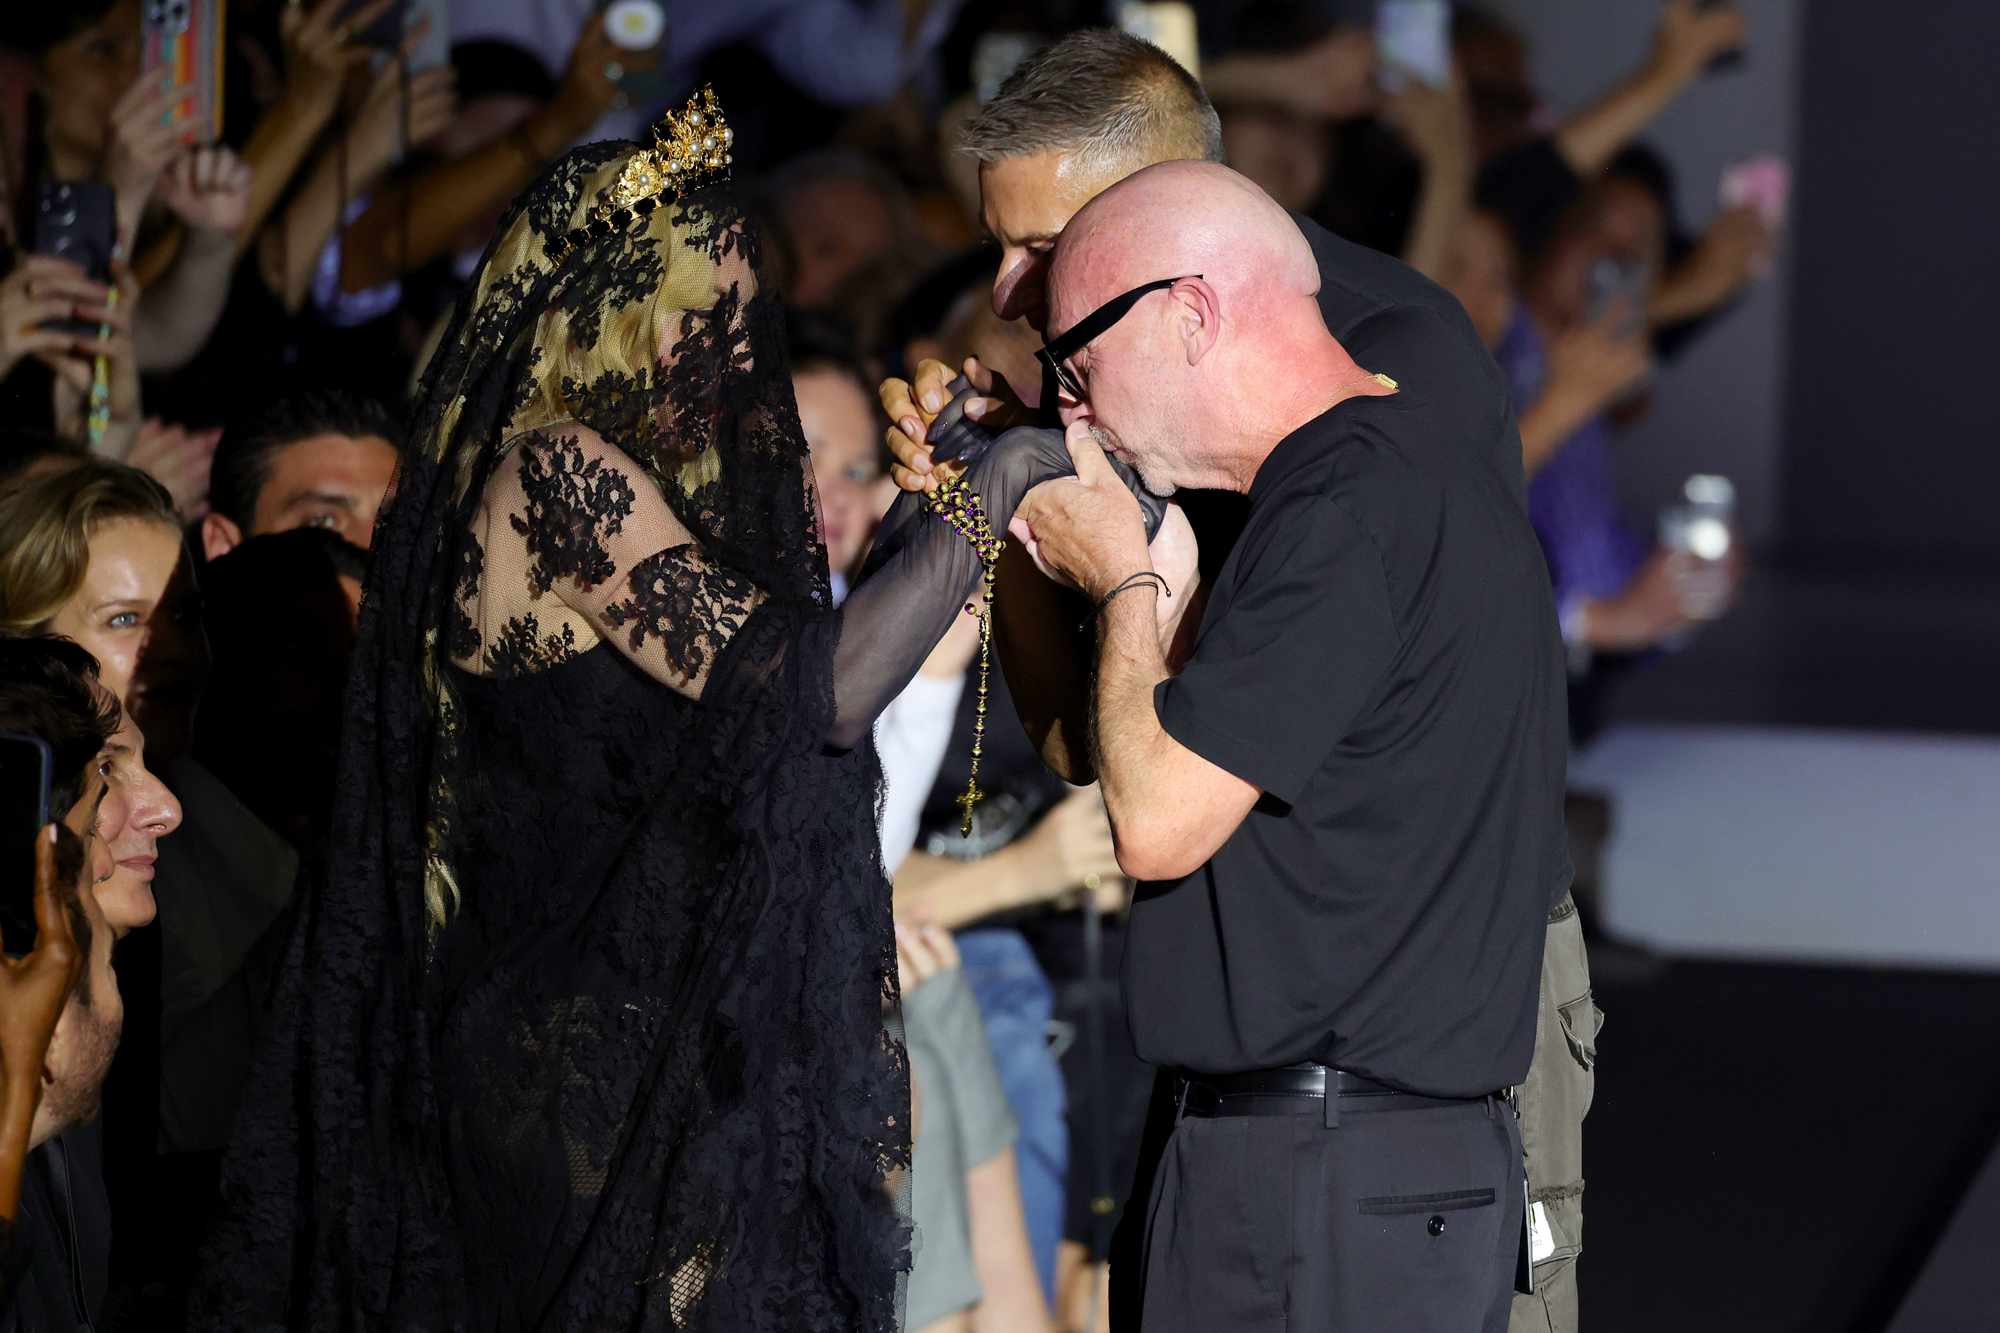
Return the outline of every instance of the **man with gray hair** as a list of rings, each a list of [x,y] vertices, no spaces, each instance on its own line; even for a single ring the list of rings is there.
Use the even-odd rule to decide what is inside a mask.
[[[1047,332],[1046,272],[1056,239],[1078,210],[1112,184],[1153,163],[1220,158],[1219,125],[1202,87],[1161,51],[1122,33],[1097,29],[1070,35],[1024,63],[968,128],[964,145],[979,161],[982,219],[1001,250],[992,296],[996,313]],[[1576,1272],[1582,1230],[1582,1123],[1590,1100],[1597,1019],[1582,935],[1565,878],[1551,885],[1534,1061],[1517,1095],[1532,1193],[1534,1292],[1516,1298],[1512,1328],[1571,1332],[1577,1327]],[[1319,268],[1317,301],[1326,330],[1360,363],[1400,378],[1418,358],[1446,367],[1445,378],[1487,392],[1495,416],[1507,415],[1506,387],[1457,300],[1400,262],[1334,237],[1308,219],[1293,217]],[[1076,782],[1088,781],[1092,769],[1086,746],[1091,637],[1070,631],[1080,618],[1077,608],[1012,549],[1003,557],[996,611],[996,637],[1011,694],[1050,767]],[[887,380],[881,392],[899,484],[914,491],[936,484],[925,431],[959,369],[929,361],[908,382]],[[1054,383],[1006,385],[975,360],[962,369],[987,395],[967,404],[969,416],[1003,426],[1029,417],[1023,402],[1054,411]],[[1151,551],[1154,565],[1189,602],[1205,594],[1184,584],[1196,566],[1188,528],[1175,507]],[[1205,572],[1220,566],[1240,500],[1187,497]],[[1184,618],[1191,635],[1199,614]]]
[[[1506,1091],[1525,1077],[1535,1040],[1538,978],[1551,887],[1566,884],[1564,660],[1544,567],[1526,512],[1517,432],[1485,384],[1465,380],[1431,313],[1405,312],[1395,375],[1371,369],[1325,330],[1312,251],[1284,211],[1246,179],[1216,164],[1173,162],[1143,169],[1096,197],[1065,227],[1050,270],[1048,348],[1077,475],[1035,487],[1017,509],[1011,531],[1040,570],[1089,599],[1097,632],[1088,742],[1124,871],[1146,883],[1133,907],[1125,970],[1130,1027],[1141,1056],[1174,1076],[1173,1122],[1150,1158],[1142,1241],[1115,1318],[1144,1333],[1297,1328],[1501,1333],[1524,1248],[1526,1193],[1520,1133]],[[1196,486],[1248,495],[1246,526],[1207,592],[1191,642],[1179,631],[1195,610],[1154,567],[1139,505],[1105,454],[1131,465],[1155,494]]]

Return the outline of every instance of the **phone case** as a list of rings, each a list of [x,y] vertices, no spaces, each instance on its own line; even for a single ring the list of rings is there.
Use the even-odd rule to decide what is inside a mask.
[[[0,846],[5,852],[4,877],[0,877],[0,927],[8,953],[22,956],[36,948],[38,933],[34,912],[33,841],[51,821],[52,750],[40,737],[17,732],[0,732]]]
[[[68,259],[78,264],[93,281],[108,282],[116,237],[115,198],[111,187],[100,182],[44,181],[38,189],[33,230],[33,252]],[[95,336],[98,324],[82,320],[55,321],[52,327],[84,336]]]
[[[1384,86],[1393,92],[1404,74],[1411,75],[1434,87],[1447,87],[1451,81],[1450,7],[1444,0],[1382,0],[1376,15],[1376,42],[1381,61]]]
[[[143,65],[147,73],[159,73],[169,96],[168,122],[181,127],[188,142],[213,143],[222,124],[224,0],[142,0]]]
[[[1763,156],[1734,164],[1723,172],[1720,189],[1720,202],[1724,208],[1750,207],[1756,210],[1766,226],[1775,230],[1784,223],[1788,201],[1790,180],[1788,163],[1775,156]]]

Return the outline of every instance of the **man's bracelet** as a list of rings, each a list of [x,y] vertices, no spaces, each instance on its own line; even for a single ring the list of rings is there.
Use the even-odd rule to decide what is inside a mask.
[[[1171,591],[1164,578],[1155,572],[1150,570],[1136,572],[1111,590],[1095,604],[1094,617],[1101,615],[1113,600],[1122,593],[1138,586],[1154,586],[1159,593],[1171,597]]]

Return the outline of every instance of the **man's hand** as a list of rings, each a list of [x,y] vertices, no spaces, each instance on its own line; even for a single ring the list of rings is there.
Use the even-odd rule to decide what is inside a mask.
[[[1705,561],[1684,552],[1659,548],[1617,596],[1586,606],[1582,628],[1584,638],[1594,650],[1636,652],[1655,648],[1702,621],[1720,617],[1734,600],[1746,565],[1739,548],[1720,561]]]
[[[1696,78],[1719,56],[1742,48],[1747,38],[1747,20],[1734,5],[1705,6],[1697,0],[1667,0],[1654,36],[1652,58],[1656,67],[1682,83]]]
[[[56,880],[56,826],[50,824],[35,838],[34,907],[38,936],[34,951],[17,960],[0,956],[0,1106],[9,1117],[31,1116],[40,1094],[44,1060],[53,1031],[84,961],[61,901]]]
[[[894,459],[891,475],[902,490],[925,493],[960,470],[952,463],[934,464],[928,445],[926,431],[950,400],[949,384],[961,372],[980,395],[966,404],[966,417],[995,432],[1028,423],[1030,414],[1004,379],[973,357],[968,357],[960,372],[939,361],[926,359],[917,367],[914,383],[891,377],[881,384],[878,395],[884,413],[892,423],[884,437]]]
[[[1009,527],[1044,576],[1079,590],[1095,603],[1132,574],[1152,569],[1144,531],[1144,520],[1137,501],[1114,471],[1085,422],[1075,421],[1065,435],[1077,476],[1046,481],[1026,493]]]
[[[158,184],[161,201],[190,227],[233,236],[241,230],[247,219],[252,179],[251,168],[226,146],[202,146],[186,151],[169,166]]]

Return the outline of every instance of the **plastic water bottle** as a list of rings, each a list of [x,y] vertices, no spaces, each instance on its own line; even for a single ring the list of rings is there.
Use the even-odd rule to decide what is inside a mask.
[[[1719,615],[1727,603],[1731,583],[1725,564],[1735,542],[1735,487],[1727,477],[1710,474],[1695,474],[1684,484],[1681,502],[1663,509],[1660,518],[1660,542],[1663,547],[1681,556],[1678,582],[1688,618],[1707,621]]]

